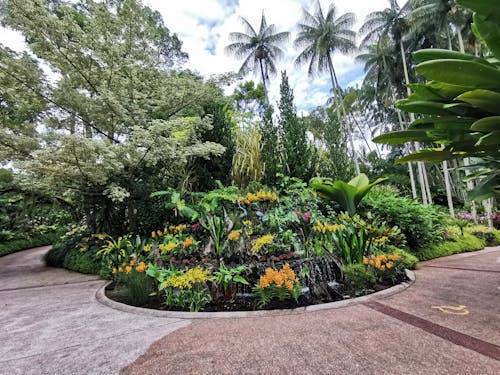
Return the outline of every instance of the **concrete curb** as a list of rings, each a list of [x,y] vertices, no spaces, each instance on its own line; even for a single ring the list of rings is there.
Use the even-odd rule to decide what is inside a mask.
[[[364,296],[345,300],[290,309],[276,310],[242,311],[224,312],[190,312],[166,311],[136,307],[117,302],[108,298],[105,293],[105,287],[111,283],[111,280],[96,291],[96,300],[107,307],[124,312],[140,315],[165,318],[192,319],[218,319],[241,318],[264,317],[294,315],[317,311],[342,308],[367,302],[373,300],[388,297],[401,292],[408,288],[415,282],[416,276],[413,271],[406,270],[406,274],[409,280],[387,289]]]

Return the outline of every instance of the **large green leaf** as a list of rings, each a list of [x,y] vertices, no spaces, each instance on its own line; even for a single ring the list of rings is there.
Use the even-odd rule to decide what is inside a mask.
[[[362,173],[360,174],[349,181],[348,184],[355,187],[356,189],[360,189],[360,188],[369,184],[369,180],[366,174]]]
[[[487,134],[481,137],[475,146],[482,148],[484,148],[490,146],[496,147],[500,148],[500,131],[496,131]]]
[[[472,124],[471,129],[472,131],[487,132],[500,131],[500,116],[493,116],[491,117],[486,117],[479,120]]]
[[[447,83],[435,81],[430,81],[425,85],[430,88],[437,94],[449,100],[453,100],[455,98],[459,95],[465,92],[470,91],[470,88],[465,86],[459,85],[452,85]]]
[[[400,101],[395,104],[400,109],[409,112],[431,115],[435,115],[448,116],[454,113],[452,110],[453,107],[447,107],[447,104],[432,101],[416,100],[410,100],[406,99]]]
[[[468,61],[448,59],[443,59],[424,62],[416,66],[416,71],[428,79],[440,81],[455,85],[465,86],[477,89],[488,89],[500,91],[500,69],[492,67],[473,61]]]
[[[500,93],[488,90],[480,89],[469,91],[458,96],[456,99],[467,103],[473,106],[478,108],[489,112],[495,114],[500,114]]]
[[[392,132],[380,135],[374,138],[373,141],[377,143],[381,143],[385,144],[394,145],[403,144],[407,142],[411,142],[415,141],[420,142],[429,142],[433,140],[429,138],[427,131],[421,130],[408,129],[408,130]]]
[[[333,183],[330,181],[326,181],[320,178],[315,178],[311,180],[310,186],[326,199],[335,201],[346,211],[350,213],[354,213],[356,208],[354,199],[357,189],[353,186],[343,181],[338,180]]]
[[[500,24],[500,8],[497,0],[457,0],[457,3],[480,14],[488,20]]]
[[[476,120],[472,118],[462,118],[454,116],[429,116],[418,119],[411,123],[409,129],[430,130],[444,130],[466,132],[470,129],[471,124]]]
[[[407,86],[414,92],[408,96],[408,99],[413,101],[418,100],[426,100],[426,101],[430,100],[441,101],[449,98],[442,96],[429,86],[425,84],[408,84]]]
[[[432,60],[447,59],[473,61],[484,64],[489,65],[489,63],[483,59],[477,57],[473,55],[462,53],[461,52],[442,49],[422,49],[424,50],[419,50],[413,53],[414,58],[417,63],[421,63]]]
[[[355,206],[358,206],[361,201],[366,194],[376,185],[381,183],[387,180],[387,178],[379,178],[373,182],[360,187],[356,193],[355,198]],[[365,181],[368,182],[368,179]]]
[[[447,160],[460,157],[460,154],[455,154],[448,150],[438,149],[424,149],[418,151],[414,153],[401,158],[396,161],[397,164],[401,164],[409,162],[422,161],[437,163]]]
[[[483,17],[477,14],[474,14],[474,25],[475,29],[487,45],[496,58],[500,58],[500,23],[488,21]]]

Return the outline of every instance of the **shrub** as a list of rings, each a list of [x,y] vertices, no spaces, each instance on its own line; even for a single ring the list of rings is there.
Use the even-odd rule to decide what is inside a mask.
[[[150,295],[154,290],[154,280],[144,272],[140,272],[135,270],[128,273],[122,273],[119,278],[119,287],[117,287],[117,293],[122,300],[126,303],[135,306],[143,306],[147,304],[150,299]]]
[[[347,283],[348,289],[355,294],[361,294],[372,287],[375,284],[376,280],[375,276],[371,268],[367,268],[364,264],[351,264],[343,267],[343,271],[345,275]]]
[[[435,244],[431,246],[420,249],[416,252],[416,256],[421,260],[427,260],[459,253],[466,252],[475,251],[483,249],[485,245],[485,241],[471,234],[466,232],[463,236],[455,237],[440,243]]]
[[[437,240],[442,239],[443,231],[439,225],[442,217],[437,208],[430,206],[425,206],[411,199],[397,196],[387,190],[380,190],[374,189],[365,199],[366,207],[374,214],[384,219],[390,225],[399,227],[405,236],[409,247],[413,251],[429,245]]]
[[[96,258],[94,254],[87,252],[81,252],[77,249],[69,249],[66,253],[63,262],[63,267],[70,270],[86,274],[101,274],[101,263]]]
[[[486,246],[495,246],[500,244],[500,230],[492,230],[488,227],[481,225],[477,225],[471,227],[466,231],[483,240],[484,240]]]
[[[13,240],[5,243],[0,244],[0,257],[19,251],[39,246],[43,246],[53,244],[60,237],[60,233],[56,232],[50,232],[48,233],[43,233],[37,234],[29,238]]]

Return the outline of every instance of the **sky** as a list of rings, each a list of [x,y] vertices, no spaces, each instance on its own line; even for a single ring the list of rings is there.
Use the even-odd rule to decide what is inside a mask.
[[[243,62],[225,53],[224,47],[230,43],[229,34],[234,31],[244,31],[239,16],[244,17],[258,30],[263,11],[268,24],[275,24],[277,31],[291,31],[291,42],[284,46],[285,58],[277,63],[278,76],[271,77],[269,91],[271,103],[276,103],[279,99],[280,71],[286,70],[290,85],[294,91],[295,103],[299,111],[307,112],[316,107],[324,104],[330,96],[330,82],[328,74],[317,75],[312,77],[308,76],[306,67],[296,68],[293,62],[299,51],[295,50],[292,43],[296,35],[296,24],[301,18],[303,8],[311,10],[314,0],[143,0],[143,3],[160,12],[167,27],[179,36],[183,43],[183,50],[190,55],[185,67],[198,72],[207,77],[213,74],[219,74],[238,70]],[[333,63],[342,87],[353,86],[361,83],[364,75],[363,66],[354,62],[356,52],[351,55],[334,54]],[[389,7],[389,0],[335,0],[338,16],[348,12],[354,12],[358,21],[353,30],[358,30],[368,13]],[[0,27],[0,43],[16,50],[23,49],[25,45],[22,36],[15,32]],[[332,1],[321,0],[322,7],[325,11]],[[250,74],[245,79],[259,80],[259,76]],[[400,0],[400,6],[406,1]]]

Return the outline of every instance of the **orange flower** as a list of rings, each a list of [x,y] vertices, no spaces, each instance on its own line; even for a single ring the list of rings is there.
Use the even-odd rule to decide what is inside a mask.
[[[122,267],[118,267],[118,272],[123,272],[123,268]]]
[[[290,281],[286,281],[285,283],[285,287],[289,290],[293,290],[293,283]]]
[[[368,258],[364,257],[363,258],[363,264],[365,265],[369,264],[369,262]]]
[[[240,230],[238,231],[231,231],[228,236],[228,239],[231,241],[238,241],[240,238],[241,232]]]
[[[116,274],[117,273],[117,269],[115,268],[112,269],[112,274]]]
[[[382,271],[385,271],[386,267],[385,265],[381,265],[379,269]]]
[[[192,238],[187,238],[183,243],[183,247],[186,248],[192,245],[193,245],[194,241]]]
[[[125,273],[127,274],[133,271],[131,270],[134,269],[130,266],[126,266],[125,269]]]
[[[131,260],[130,262],[130,266],[135,266],[136,262],[136,260]]]
[[[393,262],[388,262],[386,265],[387,269],[391,269],[393,266]]]
[[[144,262],[140,262],[136,268],[136,271],[141,273],[146,271],[147,267],[147,266]]]

